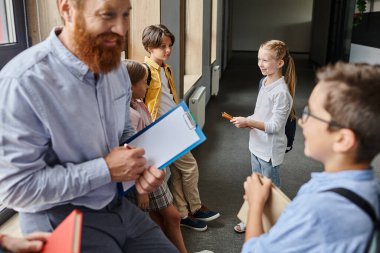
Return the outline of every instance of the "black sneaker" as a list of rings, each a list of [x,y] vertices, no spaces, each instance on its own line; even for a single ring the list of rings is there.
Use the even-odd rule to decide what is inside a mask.
[[[204,221],[211,221],[217,219],[220,215],[219,213],[209,210],[206,206],[202,205],[200,209],[193,214],[193,217],[199,220]]]
[[[181,219],[180,226],[186,227],[193,230],[201,232],[207,230],[207,226],[203,221],[195,219],[195,218],[189,215],[188,217],[184,218]]]

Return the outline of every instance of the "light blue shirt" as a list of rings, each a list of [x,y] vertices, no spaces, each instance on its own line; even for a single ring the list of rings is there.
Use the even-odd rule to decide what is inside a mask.
[[[107,205],[116,194],[116,184],[111,179],[104,157],[115,147],[124,142],[133,132],[129,122],[129,106],[131,94],[130,80],[125,67],[121,66],[116,70],[107,74],[101,74],[97,81],[87,66],[66,49],[57,36],[61,29],[55,29],[45,41],[22,52],[4,67],[0,73],[0,201],[6,206],[22,212],[36,212],[67,203],[99,209]]]
[[[242,253],[280,252],[284,253],[295,252],[313,252],[334,253],[363,252],[373,226],[371,221],[367,214],[354,204],[345,198],[333,192],[321,192],[330,189],[340,187],[349,189],[366,199],[375,209],[378,216],[379,214],[379,206],[378,197],[380,193],[379,186],[372,169],[365,171],[348,171],[336,173],[312,173],[312,179],[301,188],[295,198],[284,211],[275,225],[269,232],[257,238],[253,238],[247,241],[243,246]]]

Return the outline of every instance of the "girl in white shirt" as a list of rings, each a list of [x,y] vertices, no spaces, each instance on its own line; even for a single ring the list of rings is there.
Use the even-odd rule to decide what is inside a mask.
[[[285,127],[287,119],[289,115],[294,119],[296,119],[293,100],[295,92],[296,78],[294,62],[285,43],[278,40],[272,40],[264,43],[260,46],[258,54],[258,65],[264,77],[262,81],[262,87],[260,88],[256,103],[254,114],[247,117],[235,117],[230,121],[238,128],[250,128],[249,149],[251,153],[251,158],[252,172],[259,173],[271,179],[276,186],[280,187],[279,166],[283,161],[287,144],[287,139],[285,133]],[[236,232],[245,232],[245,225],[241,223],[234,227]],[[283,75],[283,69],[286,69],[285,78]]]

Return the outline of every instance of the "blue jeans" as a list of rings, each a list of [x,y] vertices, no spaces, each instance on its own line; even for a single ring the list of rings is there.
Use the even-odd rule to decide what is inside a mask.
[[[267,162],[257,157],[253,154],[251,152],[251,160],[252,172],[254,173],[258,173],[262,175],[271,179],[272,181],[277,187],[281,187],[281,183],[279,173],[279,165],[273,167],[271,161]]]

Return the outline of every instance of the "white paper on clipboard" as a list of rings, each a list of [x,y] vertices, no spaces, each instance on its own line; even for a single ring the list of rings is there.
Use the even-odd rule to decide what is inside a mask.
[[[177,106],[150,125],[133,136],[127,141],[127,144],[133,147],[144,148],[147,161],[147,166],[153,166],[157,168],[162,169],[176,160],[180,157],[194,148],[206,140],[206,138],[194,119],[185,103],[181,102]],[[124,191],[134,185],[134,182],[123,182],[123,187]]]

